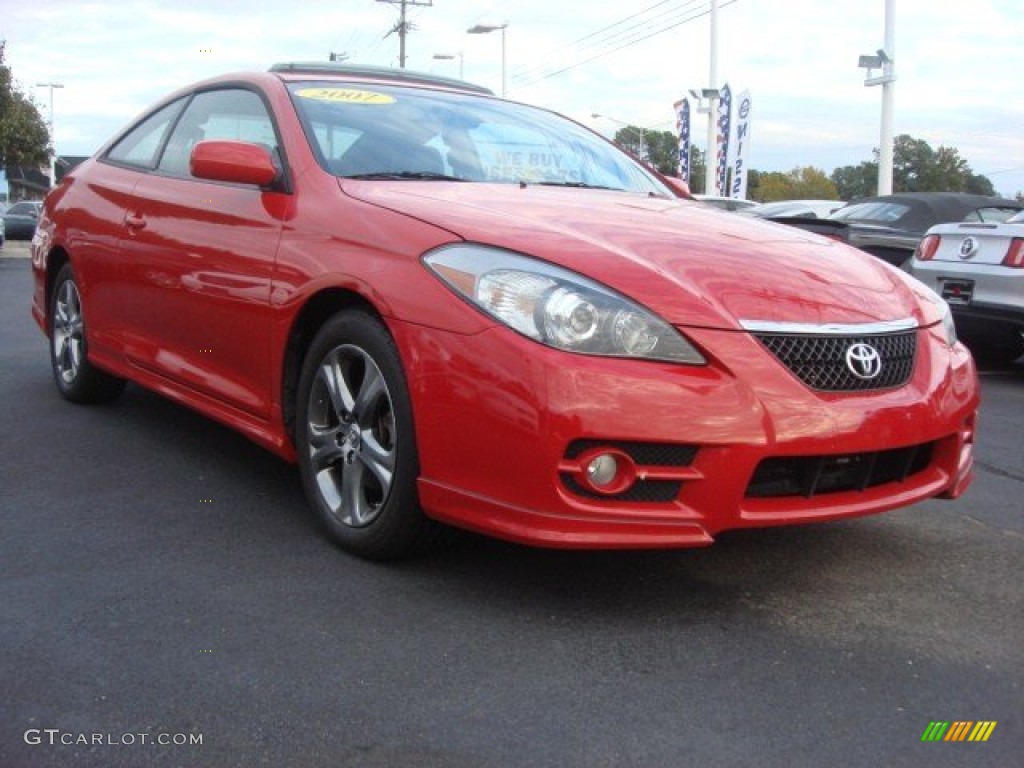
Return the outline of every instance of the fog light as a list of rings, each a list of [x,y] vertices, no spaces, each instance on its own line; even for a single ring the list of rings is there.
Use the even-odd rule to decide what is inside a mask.
[[[615,456],[606,453],[598,455],[589,462],[586,469],[589,483],[596,487],[605,487],[614,482],[618,474],[619,467]]]

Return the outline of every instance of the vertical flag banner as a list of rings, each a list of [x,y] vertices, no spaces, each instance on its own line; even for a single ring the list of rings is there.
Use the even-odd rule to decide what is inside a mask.
[[[730,87],[727,83],[721,90],[718,108],[718,136],[717,140],[718,148],[716,163],[715,194],[721,196],[728,196],[727,183],[729,154],[731,131],[731,109],[732,103]]]
[[[691,139],[690,106],[688,99],[684,98],[673,105],[676,113],[676,123],[678,138],[678,170],[681,179],[688,184],[690,183],[690,149]]]
[[[748,178],[747,159],[749,155],[751,98],[749,90],[745,90],[739,94],[735,135],[735,156],[733,164],[733,176],[731,188],[731,198],[746,199]]]

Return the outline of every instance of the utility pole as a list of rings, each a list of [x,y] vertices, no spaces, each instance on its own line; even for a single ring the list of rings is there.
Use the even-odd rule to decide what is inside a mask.
[[[393,5],[398,5],[400,9],[400,18],[398,23],[389,31],[385,37],[395,32],[399,34],[400,48],[400,53],[399,58],[400,68],[405,68],[406,58],[406,35],[409,30],[414,28],[411,23],[407,21],[407,6],[417,6],[432,7],[432,0],[376,0],[379,2],[386,2]]]

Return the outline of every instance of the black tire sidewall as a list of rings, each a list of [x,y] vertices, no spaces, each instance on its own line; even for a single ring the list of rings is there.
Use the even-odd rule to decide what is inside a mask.
[[[50,331],[48,338],[51,369],[55,384],[61,395],[69,401],[82,404],[106,402],[116,397],[123,391],[125,384],[123,380],[101,371],[91,364],[88,359],[88,346],[84,302],[76,277],[70,263],[66,263],[58,272],[50,299],[48,323]],[[78,295],[83,324],[82,345],[82,359],[74,379],[69,383],[64,381],[58,369],[56,352],[53,339],[57,305],[62,287],[69,282],[73,284]]]
[[[349,310],[334,315],[320,328],[306,353],[299,381],[294,438],[303,486],[310,503],[324,527],[346,551],[368,559],[387,560],[412,554],[427,522],[419,506],[416,486],[419,470],[412,410],[406,379],[397,348],[386,328],[374,317],[363,311]],[[346,344],[360,348],[373,360],[383,376],[391,397],[396,433],[396,465],[389,494],[376,518],[365,527],[347,526],[335,517],[321,498],[308,456],[307,428],[310,392],[317,372],[326,356],[337,347]]]

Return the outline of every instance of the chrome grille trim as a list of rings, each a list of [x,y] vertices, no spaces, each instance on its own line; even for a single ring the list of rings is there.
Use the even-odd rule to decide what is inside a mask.
[[[894,333],[918,328],[920,323],[914,318],[904,318],[898,320],[848,324],[829,323],[821,324],[743,319],[739,320],[740,326],[751,333],[766,334],[828,336],[861,336]]]

